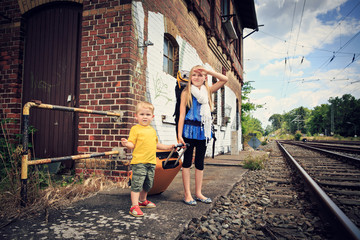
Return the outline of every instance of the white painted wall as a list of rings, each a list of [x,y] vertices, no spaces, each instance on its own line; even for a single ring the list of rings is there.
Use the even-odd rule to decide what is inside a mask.
[[[167,123],[163,123],[162,116],[166,116],[166,122],[174,122],[173,114],[176,102],[175,95],[176,78],[163,72],[163,60],[164,24],[164,16],[160,13],[148,12],[148,37],[143,37],[144,27],[144,10],[141,2],[133,2],[133,16],[135,21],[139,45],[143,45],[144,39],[150,40],[154,45],[146,47],[147,55],[146,77],[147,83],[147,100],[155,106],[155,116],[152,125],[158,133],[159,141],[165,144],[173,144],[177,142],[176,138],[175,125]],[[229,124],[220,130],[220,127],[215,126],[218,130],[216,134],[217,141],[215,147],[215,155],[230,152],[231,136],[231,131],[235,131],[236,107],[236,99],[235,95],[230,89],[225,86],[225,101],[227,112],[231,119]],[[183,39],[178,36],[176,40],[179,46],[179,69],[185,70],[189,70],[195,65],[202,65],[207,68],[212,69],[210,65],[201,61],[196,49]],[[212,156],[213,139],[208,145],[206,156]],[[219,93],[218,102],[221,107],[221,98]],[[139,54],[143,54],[144,50],[139,48]],[[241,141],[239,136],[239,151],[241,148]],[[217,114],[221,115],[219,106]],[[211,78],[209,78],[209,85],[211,85]],[[241,130],[238,135],[241,136]]]

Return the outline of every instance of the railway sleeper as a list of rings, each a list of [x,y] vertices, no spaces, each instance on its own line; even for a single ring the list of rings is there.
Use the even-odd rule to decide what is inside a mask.
[[[305,239],[309,237],[304,234],[304,233],[298,231],[298,229],[296,228],[291,229],[286,227],[285,228],[279,227],[273,227],[265,226],[264,229],[270,236],[271,234],[272,239]]]
[[[360,191],[345,190],[341,190],[325,187],[324,186],[324,190],[327,192],[331,194],[342,195],[359,196],[360,196]]]
[[[355,178],[344,176],[343,177],[339,176],[317,176],[316,179],[320,180],[337,181],[350,181],[359,182],[360,178],[355,177]]]
[[[350,199],[338,198],[336,199],[340,204],[344,205],[359,206],[360,206],[360,200],[354,199]]]
[[[318,183],[319,184],[323,186],[345,188],[351,189],[360,190],[360,183],[346,182],[337,182],[321,181],[317,181]]]

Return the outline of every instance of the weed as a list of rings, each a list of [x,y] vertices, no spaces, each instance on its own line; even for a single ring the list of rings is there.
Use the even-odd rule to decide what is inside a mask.
[[[74,177],[74,175],[66,176],[60,176],[49,173],[47,165],[41,165],[29,166],[28,170],[27,197],[28,203],[25,208],[20,208],[20,197],[21,181],[20,177],[21,169],[21,160],[23,152],[23,148],[20,144],[21,135],[16,135],[15,140],[9,137],[5,127],[7,122],[14,121],[7,119],[1,119],[0,146],[0,222],[10,222],[16,218],[37,213],[50,207],[57,207],[62,205],[66,205],[89,196],[101,190],[115,187],[126,188],[128,180],[126,179],[122,182],[115,183],[109,180],[104,176],[95,176],[85,179],[83,173],[78,176]],[[33,140],[33,133],[37,130],[33,128],[28,132]],[[34,154],[30,156],[29,152],[29,159],[34,158]],[[30,150],[33,145],[29,143]],[[7,225],[3,223],[0,228]]]
[[[300,131],[296,131],[295,136],[294,134],[294,139],[295,141],[299,141],[302,135]]]
[[[255,170],[260,170],[264,168],[264,164],[266,160],[266,157],[264,156],[255,156],[257,157],[251,156],[247,156],[245,159],[243,167],[246,169]]]

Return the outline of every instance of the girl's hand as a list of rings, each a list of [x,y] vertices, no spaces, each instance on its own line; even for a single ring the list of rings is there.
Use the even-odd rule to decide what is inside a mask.
[[[210,71],[204,68],[200,67],[195,69],[194,68],[194,72],[195,72],[199,73],[203,75],[207,75],[209,72]]]
[[[179,137],[178,139],[178,143],[184,144],[185,147],[185,143],[182,137]]]

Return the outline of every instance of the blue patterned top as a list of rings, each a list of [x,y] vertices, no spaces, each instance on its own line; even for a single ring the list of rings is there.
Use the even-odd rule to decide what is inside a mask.
[[[197,100],[193,95],[192,97],[192,105],[185,117],[183,132],[183,137],[190,139],[205,140],[205,136],[203,126],[201,126],[201,121],[200,110],[201,104],[199,104]]]

